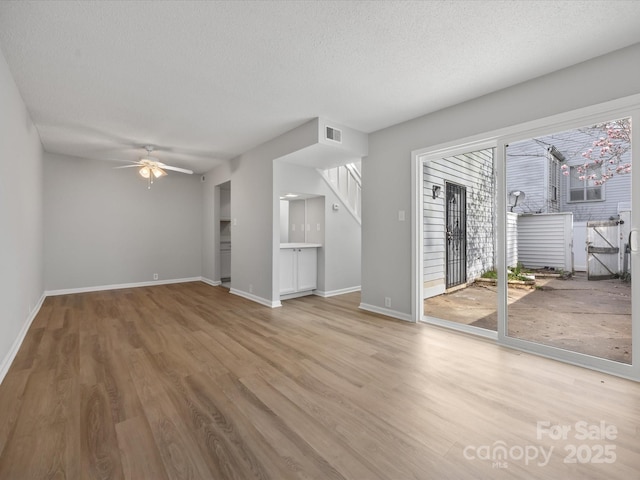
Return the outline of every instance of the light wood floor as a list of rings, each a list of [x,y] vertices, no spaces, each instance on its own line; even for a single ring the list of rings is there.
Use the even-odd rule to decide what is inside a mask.
[[[47,298],[0,389],[0,480],[65,479],[338,479],[373,480],[377,479],[574,478],[631,479],[640,476],[640,384],[502,348],[493,343],[426,325],[401,322],[358,311],[359,294],[330,298],[308,297],[285,302],[282,308],[270,309],[231,295],[224,288],[192,283],[52,297]],[[576,421],[594,427],[604,421],[618,430],[614,438],[578,439]],[[537,438],[537,421],[571,427],[566,439]],[[506,446],[507,456],[500,464],[478,458]],[[535,451],[540,457],[527,461],[520,454]],[[539,448],[553,452],[545,465]],[[572,458],[589,463],[564,463]]]

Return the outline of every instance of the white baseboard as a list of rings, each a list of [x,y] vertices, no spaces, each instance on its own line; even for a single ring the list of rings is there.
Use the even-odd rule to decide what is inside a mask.
[[[189,277],[189,278],[158,280],[143,282],[120,284],[105,285],[86,287],[45,291],[45,296],[52,296],[81,293],[129,288],[134,288],[170,284],[203,281],[202,277]]]
[[[247,299],[268,307],[272,308],[281,307],[282,305],[279,300],[275,301],[271,301],[261,297],[256,296],[256,295],[239,290],[231,288],[230,293]]]
[[[362,302],[359,306],[360,309],[368,311],[390,317],[409,322],[413,322],[411,315],[393,310],[363,303]]]
[[[22,344],[33,321],[37,315],[46,297],[46,293],[43,293],[34,308],[29,315],[22,327],[10,350],[0,364],[0,384],[3,381]]]
[[[200,277],[200,281],[212,286],[220,286],[222,282],[220,280],[216,281],[209,279],[205,277]]]
[[[325,298],[349,293],[356,292],[361,290],[361,286],[352,287],[335,290],[329,291],[320,291],[318,290],[314,291],[314,294]]]

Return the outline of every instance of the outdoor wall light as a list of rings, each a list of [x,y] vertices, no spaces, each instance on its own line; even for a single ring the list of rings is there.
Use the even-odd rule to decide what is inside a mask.
[[[437,185],[433,185],[432,188],[432,198],[435,199],[439,197],[441,193],[441,186]]]

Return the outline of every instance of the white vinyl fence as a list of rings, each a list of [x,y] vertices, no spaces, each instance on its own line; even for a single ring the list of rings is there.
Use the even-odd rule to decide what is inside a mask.
[[[573,217],[571,212],[565,213],[543,214],[530,214],[520,215],[518,219],[517,236],[517,258],[519,263],[523,264],[526,268],[539,269],[547,267],[572,272],[573,268],[573,257],[572,253],[573,241]]]

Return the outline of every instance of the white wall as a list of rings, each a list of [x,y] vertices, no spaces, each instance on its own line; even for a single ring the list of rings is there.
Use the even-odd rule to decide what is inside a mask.
[[[134,169],[113,169],[116,164],[45,153],[44,184],[45,286],[47,291],[84,288],[152,281],[156,272],[160,281],[198,277],[202,274],[202,189],[200,176],[174,173],[155,181],[150,190]]]
[[[622,97],[640,93],[640,43],[630,47],[453,107],[369,134],[369,154],[362,166],[363,181],[362,256],[362,303],[384,310],[384,297],[391,298],[391,309],[397,317],[406,318],[411,315],[411,236],[410,213],[413,202],[411,196],[411,152],[510,126]],[[406,220],[399,221],[398,211],[404,211]],[[612,71],[616,82],[611,81]]]
[[[342,203],[315,168],[306,167],[284,162],[275,161],[274,166],[274,185],[277,193],[289,191],[317,195],[324,197],[324,244],[318,253],[318,290],[329,295],[335,292],[357,289],[361,283],[361,228],[358,222],[344,207],[335,212],[332,208],[332,203]]]
[[[42,147],[36,130],[6,63],[4,56],[0,51],[0,247],[0,382],[3,379],[44,293],[43,275],[42,188]]]

